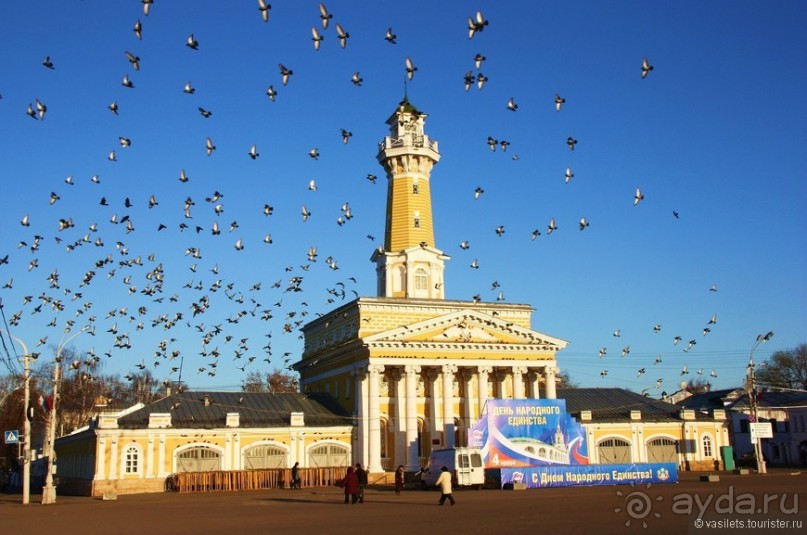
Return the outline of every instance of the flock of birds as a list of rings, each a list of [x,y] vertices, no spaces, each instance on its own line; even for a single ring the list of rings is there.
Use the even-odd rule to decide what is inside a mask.
[[[34,348],[55,345],[82,332],[96,340],[80,359],[71,362],[69,367],[88,376],[101,360],[125,354],[139,371],[151,368],[164,375],[166,383],[180,378],[186,356],[194,358],[188,370],[214,378],[223,363],[243,372],[274,367],[288,370],[300,356],[291,350],[278,355],[273,351],[273,333],[303,339],[298,329],[313,317],[359,296],[356,277],[345,276],[322,290],[309,291],[302,297],[308,272],[323,266],[335,273],[341,268],[335,254],[322,259],[314,245],[298,258],[289,258],[283,273],[265,282],[263,273],[248,283],[219,269],[219,263],[203,253],[204,238],[233,235],[242,227],[237,218],[223,222],[226,193],[216,190],[201,194],[191,189],[180,206],[156,226],[152,240],[170,233],[172,241],[188,235],[194,244],[182,247],[186,274],[166,273],[167,265],[176,266],[175,259],[164,261],[158,253],[130,248],[128,237],[142,228],[138,222],[144,211],[159,211],[163,204],[159,190],[142,200],[124,195],[120,199],[99,198],[100,211],[82,215],[82,219],[103,217],[103,222],[80,223],[69,216],[55,218],[55,234],[41,229],[54,228],[51,222],[37,222],[27,213],[18,221],[26,234],[17,242],[18,253],[0,255],[0,278],[7,264],[22,272],[46,274],[38,278],[45,286],[18,288],[11,277],[1,287],[9,295],[22,294],[21,309],[0,294],[3,330],[14,334],[23,323],[41,321],[47,330]],[[337,21],[322,2],[310,31],[314,53],[319,52],[331,28],[341,48],[349,47],[351,34]],[[59,265],[40,266],[40,250],[53,247],[64,249],[68,260],[91,258],[79,280],[63,280]],[[483,89],[489,78],[481,70],[487,58],[479,53],[473,58],[475,69],[463,75],[464,89]],[[124,74],[120,83],[125,89],[135,89],[135,76],[145,64],[136,51],[135,44],[122,52],[133,72]],[[490,25],[480,11],[467,18],[467,39],[473,39]],[[45,122],[49,107],[38,97],[26,106],[26,114],[33,120]],[[119,135],[119,148],[109,151],[106,159],[116,163],[119,153],[132,147],[132,139]],[[353,219],[353,208],[345,201],[335,222],[341,227]],[[418,69],[410,56],[405,59],[402,75],[412,81]],[[489,150],[506,152],[511,142],[487,137]],[[289,85],[295,71],[278,63],[281,86]],[[203,46],[192,32],[184,45],[194,53],[203,53]],[[264,22],[270,22],[271,4],[258,0],[258,14]],[[238,254],[251,244],[240,237],[231,240],[231,254]],[[63,194],[55,186],[48,196],[49,205],[58,208]],[[138,42],[144,40],[144,22],[138,18],[132,29]],[[140,344],[141,331],[150,331],[155,345],[149,349]],[[655,69],[647,58],[641,60],[641,79],[645,78]],[[265,94],[271,104],[277,102],[279,90],[269,83]],[[384,41],[395,46],[398,37],[391,26],[384,33]],[[251,145],[245,154],[254,161],[261,156],[257,143]],[[312,218],[312,210],[304,203],[299,212],[302,223]],[[552,105],[560,113],[567,99],[555,93]],[[209,157],[218,149],[209,135],[203,148]],[[640,187],[635,188],[632,201],[636,207],[646,198]],[[101,311],[91,297],[118,302]],[[141,0],[144,18],[151,14],[154,0]],[[702,336],[708,335],[718,321],[714,314],[703,329]],[[513,96],[505,104],[506,109],[518,114],[519,104]],[[262,216],[269,219],[276,209],[269,203],[263,203]],[[354,86],[361,86],[365,78],[356,70],[350,78]],[[559,229],[553,216],[544,231],[547,236]],[[184,168],[178,172],[179,183],[186,184],[192,179]],[[340,129],[342,143],[348,144],[353,134],[345,128]],[[60,188],[81,188],[71,175]],[[505,299],[497,280],[490,285],[500,301]],[[41,63],[49,71],[58,67],[49,55]],[[122,112],[116,100],[106,106],[116,117]],[[198,113],[207,121],[214,111],[198,106]],[[182,91],[192,96],[197,90],[189,80]],[[584,215],[577,224],[581,232],[591,225]],[[565,169],[564,180],[567,184],[575,177],[571,167]],[[688,353],[698,342],[693,336],[682,349]],[[479,200],[486,193],[482,186],[475,187],[474,199]],[[320,150],[312,146],[307,156],[318,161]],[[268,246],[274,242],[271,233],[263,234],[262,243]],[[572,152],[578,141],[570,135],[565,142]],[[499,238],[506,233],[504,224],[494,228]],[[309,180],[308,191],[318,190],[316,179]],[[530,233],[533,241],[543,234],[538,227]],[[630,344],[620,350],[623,358],[630,354]],[[461,250],[470,249],[470,240],[461,241]],[[96,174],[89,181],[96,186],[102,182]],[[469,267],[479,270],[479,260],[474,258]],[[366,180],[375,185],[377,177],[369,173]],[[130,371],[125,377],[134,381],[138,372]],[[603,359],[609,350],[603,346],[598,355]],[[639,378],[647,372],[644,366],[636,371]],[[672,344],[676,346],[684,340],[676,335]],[[653,331],[659,334],[662,325],[654,325]],[[599,376],[606,377],[609,370],[603,369]],[[95,288],[103,283],[116,287]],[[690,374],[685,365],[680,374]],[[472,300],[484,300],[479,293]],[[620,329],[612,337],[621,338]]]

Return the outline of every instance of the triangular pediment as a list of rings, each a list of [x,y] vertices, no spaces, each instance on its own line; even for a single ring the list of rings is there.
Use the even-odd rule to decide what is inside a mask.
[[[555,351],[563,349],[568,342],[498,318],[482,312],[466,309],[422,321],[373,334],[362,339],[369,345],[376,343],[391,343],[448,344],[452,343],[463,344],[496,344],[527,345]]]

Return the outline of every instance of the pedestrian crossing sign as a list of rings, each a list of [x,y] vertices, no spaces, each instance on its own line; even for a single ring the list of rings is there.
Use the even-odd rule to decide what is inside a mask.
[[[9,430],[4,432],[4,440],[5,444],[15,444],[19,443],[19,430]]]

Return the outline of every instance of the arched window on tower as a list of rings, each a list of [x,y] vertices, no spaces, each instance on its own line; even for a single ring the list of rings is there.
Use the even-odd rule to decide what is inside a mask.
[[[417,268],[415,272],[414,281],[415,289],[418,294],[420,294],[427,291],[429,286],[428,283],[428,272],[423,268]],[[420,297],[424,295],[418,295]]]
[[[414,227],[416,228],[420,228],[420,214],[418,210],[414,211]]]
[[[419,194],[419,184],[417,179],[414,179],[412,186],[412,193],[416,195],[417,194]]]

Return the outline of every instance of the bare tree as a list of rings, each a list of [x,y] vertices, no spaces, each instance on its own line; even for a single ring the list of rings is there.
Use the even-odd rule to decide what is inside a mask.
[[[807,390],[807,344],[801,344],[797,347],[789,350],[777,351],[763,365],[757,366],[757,380],[761,385]]]
[[[265,375],[256,371],[251,372],[247,375],[242,384],[242,390],[245,392],[273,392],[277,393],[292,392],[298,392],[298,380],[295,375],[286,373],[276,368],[274,371]]]

